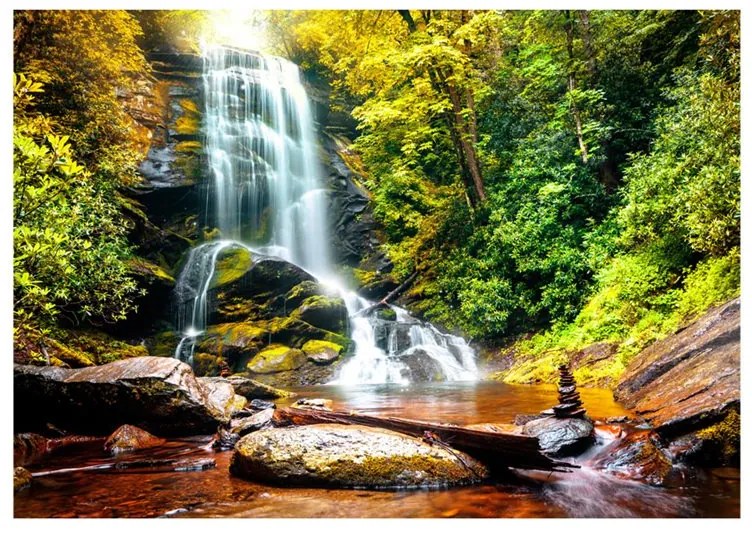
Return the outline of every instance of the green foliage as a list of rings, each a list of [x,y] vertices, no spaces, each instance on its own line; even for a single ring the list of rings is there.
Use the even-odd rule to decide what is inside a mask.
[[[13,221],[14,257],[14,314],[17,325],[23,322],[51,326],[61,315],[76,323],[85,319],[92,323],[122,319],[133,308],[132,300],[138,293],[135,283],[129,275],[126,260],[131,253],[124,239],[126,229],[119,213],[112,186],[104,182],[94,182],[89,172],[75,160],[68,136],[59,136],[50,131],[42,132],[48,122],[29,112],[28,106],[33,103],[34,93],[42,92],[41,86],[23,75],[15,78],[14,171]]]
[[[136,42],[142,31],[137,21],[125,11],[111,10],[20,10],[14,12],[14,70],[27,75],[45,86],[45,93],[33,102],[34,110],[49,120],[57,131],[68,133],[80,162],[99,179],[121,185],[138,182],[137,165],[142,156],[138,150],[133,122],[119,99],[134,89],[136,80],[146,72],[147,64]]]
[[[428,317],[477,338],[495,338],[548,326],[553,329],[527,346],[528,355],[558,349],[574,350],[597,341],[626,341],[617,361],[583,374],[595,380],[616,373],[639,348],[672,329],[679,315],[690,315],[737,288],[732,261],[721,261],[739,245],[739,100],[738,13],[715,11],[537,11],[473,12],[411,11],[409,16],[386,12],[300,12],[278,17],[280,48],[330,80],[339,102],[350,102],[361,133],[354,146],[362,157],[377,219],[382,223],[397,279],[417,270],[420,278],[408,294],[415,308]],[[447,72],[457,90],[474,97],[460,113],[477,118],[477,132],[468,137],[477,150],[487,192],[486,203],[472,204],[448,117],[454,112],[452,96],[439,82]],[[720,292],[699,301],[699,273],[712,277]]]

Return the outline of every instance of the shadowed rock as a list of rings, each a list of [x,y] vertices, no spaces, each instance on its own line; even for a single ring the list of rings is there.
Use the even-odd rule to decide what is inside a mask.
[[[214,432],[219,424],[228,422],[237,402],[235,397],[221,395],[220,391],[209,389],[197,380],[189,366],[175,359],[150,356],[123,360],[100,366],[74,370],[52,367],[14,366],[14,400],[15,424],[17,428],[33,429],[35,423],[52,422],[72,431],[108,433],[121,424],[133,424],[159,435],[182,435]]]
[[[546,454],[558,456],[575,455],[585,451],[594,441],[594,426],[590,420],[578,418],[544,417],[527,422],[522,428],[523,434],[533,436],[538,438],[541,450]]]

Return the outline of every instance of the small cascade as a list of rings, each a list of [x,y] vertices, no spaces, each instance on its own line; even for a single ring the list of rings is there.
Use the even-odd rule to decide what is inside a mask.
[[[205,333],[211,310],[211,292],[217,262],[222,252],[232,247],[246,248],[252,256],[279,257],[306,270],[322,283],[336,279],[329,252],[328,191],[322,187],[311,111],[298,67],[285,59],[221,46],[211,46],[204,49],[204,115],[205,151],[211,180],[201,221],[220,238],[199,245],[191,251],[176,284],[177,328],[182,337],[175,351],[175,357],[192,364],[195,347]],[[350,337],[354,344],[354,354],[344,366],[336,383],[349,384],[374,383],[406,383],[426,378],[448,380],[473,380],[476,376],[474,352],[461,338],[444,334],[429,324],[419,321],[395,306],[396,320],[384,320],[374,314],[360,315],[374,304],[334,283],[334,291],[344,299],[350,319]]]
[[[221,252],[231,247],[238,247],[249,249],[243,244],[233,240],[219,240],[202,244],[192,249],[177,281],[174,293],[178,311],[177,316],[177,330],[183,335],[175,350],[174,357],[192,365],[194,351],[196,342],[206,329],[208,316],[208,295],[215,271],[218,258]]]
[[[409,383],[416,378],[420,381],[436,378],[447,381],[473,381],[477,376],[474,352],[462,338],[442,333],[429,323],[421,322],[408,314],[404,309],[395,306],[391,308],[397,313],[394,321],[379,319],[373,315],[363,317],[357,313],[373,304],[351,292],[350,298],[345,300],[351,316],[351,336],[358,348],[355,356],[344,366],[336,383],[343,384],[394,383]]]

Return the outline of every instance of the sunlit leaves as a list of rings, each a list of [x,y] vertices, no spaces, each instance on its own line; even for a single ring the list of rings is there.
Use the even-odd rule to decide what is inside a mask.
[[[130,253],[124,239],[125,229],[110,185],[105,182],[97,182],[74,157],[69,136],[47,132],[37,141],[29,133],[36,134],[38,129],[27,127],[37,119],[22,106],[16,109],[14,141],[13,237],[14,247],[14,314],[16,321],[38,325],[51,325],[62,315],[70,320],[79,321],[86,317],[93,322],[111,321],[123,318],[132,308],[132,298],[139,293],[134,281],[129,275],[125,261]]]

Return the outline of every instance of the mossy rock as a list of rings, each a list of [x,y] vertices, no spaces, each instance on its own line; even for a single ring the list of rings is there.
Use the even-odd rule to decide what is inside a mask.
[[[55,358],[65,363],[73,368],[78,368],[82,367],[95,366],[94,357],[84,351],[73,349],[55,340],[48,340],[48,352],[51,358]]]
[[[163,285],[171,287],[175,286],[175,279],[166,269],[143,258],[134,258],[129,260],[128,264],[131,271],[154,282],[158,282]]]
[[[347,349],[351,342],[349,338],[342,334],[329,331],[310,324],[298,318],[293,316],[289,317],[280,317],[273,319],[267,323],[271,333],[271,341],[286,344],[293,347],[301,348],[304,344],[310,340],[321,340],[337,344]]]
[[[251,254],[249,250],[240,246],[235,246],[221,251],[217,259],[214,276],[210,285],[210,288],[222,287],[236,281],[244,276],[250,269],[253,263]]]
[[[226,297],[224,292],[217,293],[215,301],[217,304],[214,311],[211,316],[212,321],[224,323],[231,322],[237,322],[252,321],[264,319],[267,315],[267,308],[262,304],[258,303],[252,299],[236,296]]]
[[[388,306],[384,306],[377,309],[375,313],[377,317],[382,320],[389,321],[396,321],[397,317],[397,314],[395,310]]]
[[[301,350],[278,344],[272,344],[267,347],[256,355],[247,365],[247,369],[251,372],[258,374],[267,374],[295,370],[304,364],[306,359],[305,355]]]
[[[74,368],[105,364],[123,359],[149,355],[148,350],[143,344],[133,345],[121,340],[116,339],[105,333],[92,330],[66,330],[59,333],[54,340],[49,338],[48,343],[50,358],[54,357],[68,364]]]
[[[223,360],[221,356],[205,353],[194,353],[193,360],[193,366],[194,374],[198,376],[219,376],[221,369],[220,365]]]
[[[316,364],[327,365],[335,361],[341,354],[344,349],[341,345],[327,341],[317,340],[310,340],[303,345],[302,350],[308,359]]]
[[[290,486],[340,488],[375,488],[379,489],[434,488],[478,483],[488,475],[488,469],[465,453],[436,445],[430,445],[420,439],[395,432],[361,426],[329,424],[265,429],[244,436],[236,445],[230,467],[231,473],[242,478]]]
[[[155,356],[172,357],[181,338],[173,331],[165,331],[157,334],[146,341],[146,346],[148,350],[148,354]]]
[[[241,322],[237,323],[226,323],[210,326],[197,346],[199,352],[225,357],[229,361],[234,364],[236,370],[243,365],[261,349],[268,344],[270,336],[266,322]]]
[[[306,298],[301,305],[290,315],[316,327],[335,333],[346,333],[348,326],[348,313],[343,299],[338,297],[316,295]]]
[[[322,287],[315,281],[303,281],[291,289],[285,296],[285,301],[286,305],[290,310],[294,310],[302,304],[305,299],[313,296],[325,294]]]

